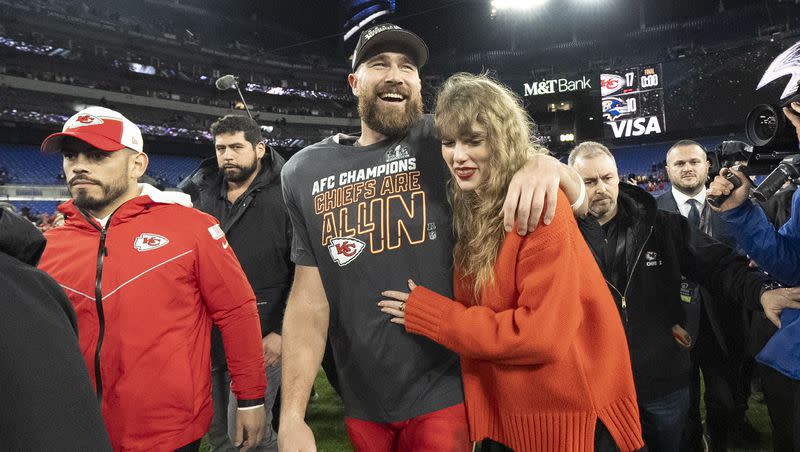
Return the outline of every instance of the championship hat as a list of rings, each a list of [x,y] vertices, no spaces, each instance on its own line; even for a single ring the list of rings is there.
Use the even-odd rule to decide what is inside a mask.
[[[128,148],[138,152],[143,152],[143,141],[140,129],[132,122],[118,112],[102,107],[93,106],[85,109],[72,116],[65,124],[61,132],[52,134],[43,141],[41,148],[43,152],[52,153],[61,151],[64,137],[71,137],[81,140],[98,149],[110,152]]]
[[[424,66],[428,58],[428,48],[424,41],[417,35],[394,24],[384,23],[364,30],[360,35],[352,57],[352,70],[355,71],[359,64],[366,59],[383,52],[395,51],[410,56],[418,68]]]

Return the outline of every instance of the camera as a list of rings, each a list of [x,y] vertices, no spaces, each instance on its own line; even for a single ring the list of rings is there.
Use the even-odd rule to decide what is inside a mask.
[[[791,76],[780,97],[779,105],[762,104],[755,107],[747,116],[745,122],[745,133],[750,144],[738,142],[725,142],[712,152],[711,158],[713,174],[719,173],[722,168],[740,164],[739,168],[746,176],[768,174],[767,178],[753,191],[752,196],[763,203],[770,198],[788,181],[796,180],[800,175],[800,154],[798,150],[797,132],[783,114],[782,108],[787,107],[800,114],[791,104],[800,100],[800,41],[787,49],[774,59],[761,78],[756,90],[786,76]],[[707,199],[712,206],[719,207],[728,196],[715,196]],[[737,187],[743,183],[729,171],[724,176]]]
[[[765,104],[758,105],[748,114],[745,123],[745,134],[750,144],[738,141],[726,141],[722,143],[709,154],[712,174],[719,174],[720,170],[739,164],[739,170],[748,176],[761,175],[768,175],[764,180],[753,192],[751,196],[761,202],[766,202],[788,181],[800,178],[800,154],[798,150],[798,140],[796,131],[786,118],[782,110],[785,105],[791,108],[791,103],[800,101],[800,94],[795,94],[781,102],[780,106]],[[710,204],[717,207],[724,202],[727,196],[708,198]],[[737,187],[743,183],[729,171],[725,177]]]

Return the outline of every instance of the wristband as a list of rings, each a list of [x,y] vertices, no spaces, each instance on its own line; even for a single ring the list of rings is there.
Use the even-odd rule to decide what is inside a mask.
[[[237,408],[238,410],[247,411],[260,408],[264,408],[264,404],[260,404],[260,405],[249,406],[243,407],[239,407]]]
[[[237,404],[239,409],[240,409],[259,406],[263,406],[265,402],[263,397],[258,399],[241,400],[237,400]]]
[[[777,282],[773,281],[768,281],[761,284],[761,288],[759,296],[763,295],[765,292],[781,288],[784,286]]]

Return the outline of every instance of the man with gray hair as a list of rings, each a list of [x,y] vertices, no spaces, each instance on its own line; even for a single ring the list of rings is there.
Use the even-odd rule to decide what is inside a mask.
[[[604,145],[600,143],[591,141],[587,141],[579,144],[571,151],[568,157],[568,165],[575,168],[575,161],[579,158],[587,158],[599,155],[605,155],[611,158],[615,163],[615,158],[609,149]]]
[[[690,240],[689,223],[681,215],[658,210],[654,198],[638,187],[620,182],[615,160],[609,149],[600,143],[586,142],[576,147],[569,156],[569,164],[577,170],[586,185],[590,215],[578,222],[581,231],[602,271],[620,312],[628,340],[645,442],[651,451],[679,451],[690,402],[689,381],[691,370],[688,348],[691,340],[680,326],[685,320],[681,298],[681,280],[683,275],[707,287],[714,296],[733,300],[754,310],[783,303],[779,291],[769,291],[766,277],[748,271],[748,260],[727,247],[702,234],[696,241]]]

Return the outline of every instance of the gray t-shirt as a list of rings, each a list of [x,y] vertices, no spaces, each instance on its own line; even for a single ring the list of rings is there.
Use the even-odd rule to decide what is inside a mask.
[[[292,261],[300,265],[318,267],[330,307],[329,341],[332,347],[347,416],[375,422],[394,422],[408,419],[461,403],[463,396],[457,355],[424,337],[406,333],[403,327],[389,322],[390,316],[381,312],[377,305],[384,290],[408,291],[407,278],[452,298],[452,215],[446,196],[447,170],[440,155],[440,143],[435,135],[431,117],[425,116],[401,139],[391,139],[368,146],[356,147],[344,136],[330,137],[299,152],[288,161],[282,172],[284,196],[293,225]]]

